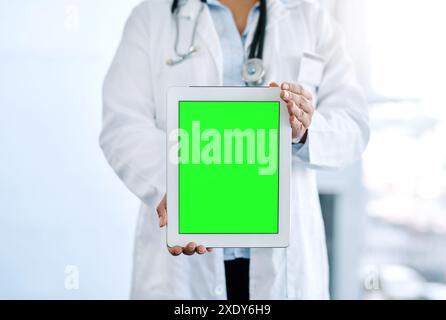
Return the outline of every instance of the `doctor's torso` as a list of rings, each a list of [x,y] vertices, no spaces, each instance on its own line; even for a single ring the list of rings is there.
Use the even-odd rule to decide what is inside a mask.
[[[205,7],[203,13],[199,14],[200,1],[189,1],[180,10],[178,19],[179,23],[178,52],[186,52],[191,44],[194,25],[198,16],[195,40],[195,45],[199,48],[197,52],[177,65],[171,66],[166,63],[167,59],[176,55],[174,47],[177,37],[174,19],[169,9],[169,1],[159,1],[158,5],[159,9],[147,13],[147,35],[148,47],[153,48],[150,52],[151,79],[152,91],[158,93],[154,95],[158,124],[164,129],[166,116],[165,107],[165,92],[168,87],[177,86],[195,86],[228,85],[224,77],[228,62],[224,53],[227,48],[221,48],[226,44],[220,38],[216,29],[215,18],[209,8]],[[265,67],[264,85],[272,81],[281,82],[285,81],[298,82],[303,53],[314,53],[315,45],[308,34],[308,27],[305,19],[293,18],[293,11],[281,6],[277,7],[274,0],[268,2],[268,22],[266,28],[263,62]],[[243,43],[246,51],[252,39],[255,28],[247,28]],[[316,93],[316,86],[309,85],[308,87],[312,93]],[[157,19],[149,17],[154,14],[158,15]],[[151,25],[156,21],[157,25]]]

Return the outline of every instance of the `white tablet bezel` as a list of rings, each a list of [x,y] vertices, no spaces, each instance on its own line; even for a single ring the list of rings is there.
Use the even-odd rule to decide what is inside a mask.
[[[194,242],[208,247],[287,247],[289,243],[290,201],[291,150],[291,130],[289,122],[289,115],[285,104],[280,98],[280,89],[264,87],[173,87],[168,90],[167,99],[167,205],[168,214],[167,235],[167,243],[170,247],[178,245],[183,246],[190,242]],[[178,150],[178,144],[177,135],[179,123],[178,119],[179,101],[275,101],[280,102],[279,179],[279,232],[275,234],[179,234],[178,193],[178,159],[171,161],[172,154],[171,150]]]

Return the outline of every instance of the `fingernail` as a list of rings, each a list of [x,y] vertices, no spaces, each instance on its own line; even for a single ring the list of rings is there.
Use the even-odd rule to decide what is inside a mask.
[[[289,92],[285,91],[283,93],[283,98],[286,99],[288,98],[288,93]]]
[[[289,84],[287,83],[283,83],[282,87],[284,90],[288,90],[289,88]]]

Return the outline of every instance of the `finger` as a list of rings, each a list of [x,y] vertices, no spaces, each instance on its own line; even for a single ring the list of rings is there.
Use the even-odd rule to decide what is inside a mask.
[[[298,121],[296,117],[294,116],[290,116],[290,123],[292,131],[292,135],[293,139],[297,137],[298,137],[299,130],[298,129]]]
[[[199,245],[198,247],[197,245],[196,252],[201,255],[202,254],[206,253],[206,247],[202,245]]]
[[[173,246],[175,247],[168,247],[168,250],[171,255],[176,256],[177,256],[181,254],[183,250],[182,247],[178,246]]]
[[[302,135],[305,129],[304,128],[301,122],[294,116],[290,116],[290,123],[292,131],[292,135],[293,139],[298,137]]]
[[[297,116],[298,112],[299,112],[298,108],[296,104],[293,100],[290,101],[286,103],[286,104],[288,112],[290,117],[293,116]]]
[[[300,100],[305,98],[302,96],[300,96],[288,90],[284,90],[282,89],[280,93],[281,98],[286,102],[294,101],[296,104],[300,104]]]
[[[188,255],[192,255],[194,254],[196,249],[196,244],[192,242],[190,243],[188,243],[183,249],[183,254]]]
[[[273,83],[272,81],[269,85],[269,87],[279,87],[279,84],[273,81]]]
[[[167,222],[167,211],[165,206],[161,203],[157,208],[157,212],[159,219],[159,226],[162,227],[166,226]]]
[[[165,210],[164,213],[159,216],[159,227],[162,228],[166,226],[167,224],[167,214]]]
[[[300,100],[299,98],[300,103],[298,105],[304,112],[310,115],[313,115],[314,111],[313,103],[306,98],[301,96],[300,95]]]
[[[298,115],[296,116],[297,118],[302,124],[304,128],[304,129],[308,129],[310,127],[311,123],[311,115],[310,115],[302,110],[301,108],[298,108]]]
[[[287,102],[287,106],[290,116],[294,116],[302,123],[306,130],[307,129],[308,129],[311,123],[311,116],[303,111],[301,108],[297,107],[296,103],[293,101]]]
[[[206,248],[209,253],[213,252],[213,248]]]
[[[282,99],[286,102],[294,101],[298,107],[302,109],[307,113],[311,115],[314,113],[314,109],[311,101],[310,101],[303,96],[294,93],[290,91],[284,90],[282,90],[281,95]]]
[[[301,85],[293,83],[284,82],[283,84],[282,82],[281,88],[284,90],[290,91],[296,94],[304,96],[304,97],[310,101],[314,100],[313,99],[313,97],[311,93]]]

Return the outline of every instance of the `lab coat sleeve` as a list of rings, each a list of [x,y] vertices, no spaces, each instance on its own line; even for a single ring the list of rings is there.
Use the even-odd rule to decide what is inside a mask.
[[[106,158],[113,169],[129,189],[146,204],[159,201],[165,192],[166,148],[165,132],[158,128],[155,121],[155,113],[150,78],[150,51],[148,47],[149,37],[144,18],[144,9],[141,4],[132,13],[126,24],[121,42],[104,82],[103,89],[103,127],[100,137],[100,144]]]
[[[357,81],[353,64],[346,51],[344,41],[339,27],[325,10],[320,9],[315,19],[317,25],[315,37],[317,40],[316,51],[325,61],[325,66],[323,76],[317,92],[318,102],[308,134],[305,146],[299,149],[293,149],[293,155],[311,167],[322,168],[339,168],[350,164],[359,159],[369,140],[369,131],[367,106],[363,92]]]

